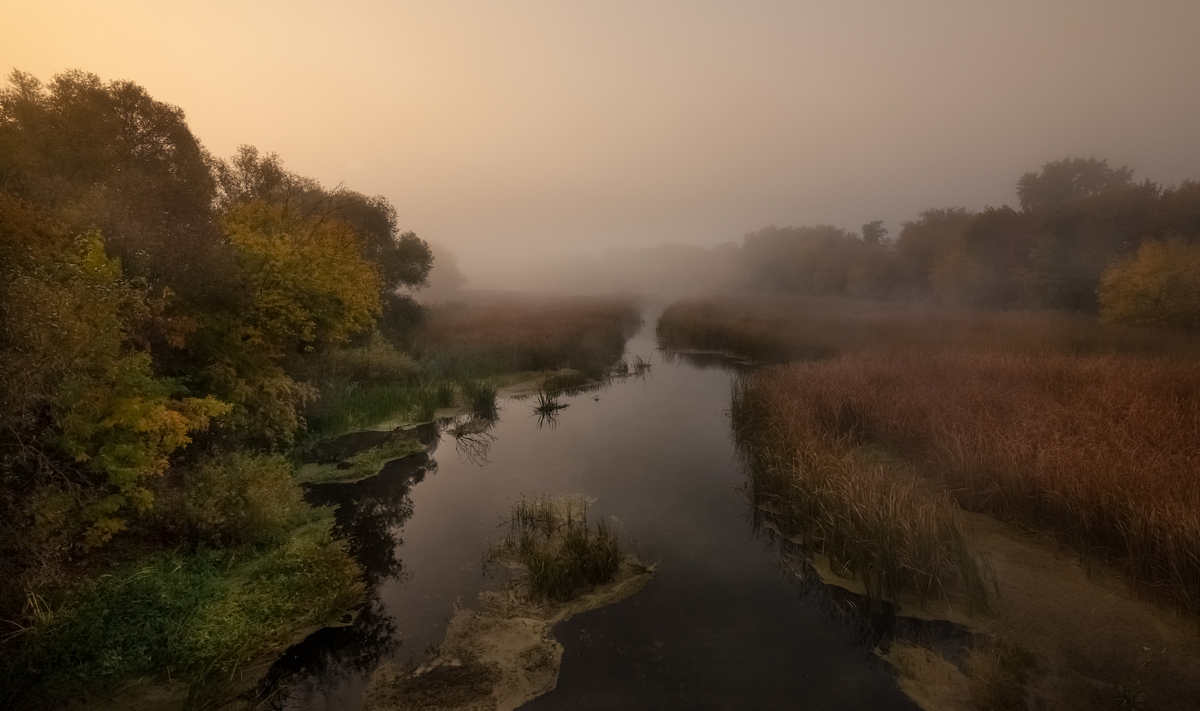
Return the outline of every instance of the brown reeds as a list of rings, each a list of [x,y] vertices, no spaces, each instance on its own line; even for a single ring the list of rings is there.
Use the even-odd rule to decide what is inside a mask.
[[[855,448],[874,447],[937,483],[962,506],[1051,531],[1082,552],[1118,562],[1132,578],[1200,613],[1200,369],[1184,359],[1153,359],[1128,356],[1066,356],[947,350],[938,352],[909,350],[897,353],[877,351],[850,354],[831,360],[762,369],[746,378],[735,396],[735,423],[740,412],[762,457],[813,459],[803,452],[815,449],[825,457],[844,456]],[[852,475],[871,481],[872,474],[860,467]],[[898,519],[918,516],[898,510]]]
[[[847,352],[884,348],[934,350],[953,348],[1029,354],[1123,354],[1179,358],[1200,358],[1200,332],[1106,324],[1086,315],[1049,311],[991,311],[947,309],[826,297],[742,296],[681,301],[667,307],[658,322],[657,335],[663,347],[711,350],[774,363],[800,359],[824,358]]]
[[[568,367],[587,372],[603,373],[621,354],[626,340],[641,322],[638,306],[629,300],[612,298],[569,298],[494,297],[469,303],[434,306],[425,324],[415,337],[413,347],[426,363],[447,362],[447,367],[480,375],[502,372],[543,370]]]
[[[791,536],[799,535],[807,549],[827,555],[834,571],[860,580],[870,600],[898,600],[903,593],[915,593],[923,600],[965,600],[968,611],[987,610],[987,591],[980,565],[969,549],[955,517],[953,504],[944,492],[932,490],[916,477],[890,462],[881,462],[863,451],[854,420],[826,422],[826,413],[808,410],[801,401],[774,398],[770,390],[775,380],[757,375],[735,381],[732,399],[732,416],[739,448],[749,463],[756,502]]]

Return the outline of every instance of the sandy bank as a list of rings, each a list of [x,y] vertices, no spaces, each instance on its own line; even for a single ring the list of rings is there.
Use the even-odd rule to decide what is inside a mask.
[[[551,636],[554,625],[575,615],[623,600],[640,590],[653,577],[653,570],[630,556],[625,557],[613,581],[567,602],[535,602],[518,585],[479,594],[477,609],[459,609],[449,623],[445,640],[434,655],[418,666],[385,663],[373,673],[364,695],[363,711],[508,711],[555,688],[564,648]]]

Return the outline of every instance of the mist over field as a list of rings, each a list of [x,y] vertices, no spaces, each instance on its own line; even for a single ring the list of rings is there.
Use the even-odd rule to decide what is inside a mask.
[[[209,3],[202,11],[147,2],[7,4],[0,14],[0,64],[45,78],[72,67],[142,84],[155,98],[184,108],[193,131],[216,156],[229,156],[241,143],[279,154],[295,172],[393,200],[403,227],[456,253],[461,271],[478,287],[521,288],[538,281],[536,265],[603,261],[607,250],[677,244],[712,247],[765,227],[833,225],[857,232],[864,223],[880,219],[893,237],[925,208],[1016,206],[1015,180],[1051,160],[1095,157],[1166,186],[1200,176],[1199,94],[1193,90],[1200,56],[1194,37],[1200,6],[1187,0],[970,3],[935,0],[905,3],[862,0],[848,3],[720,2],[609,3],[601,7],[540,2],[348,3],[335,12],[316,2]]]

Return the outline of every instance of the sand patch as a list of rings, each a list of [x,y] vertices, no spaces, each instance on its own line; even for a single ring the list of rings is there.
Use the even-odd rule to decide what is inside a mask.
[[[433,656],[418,666],[384,663],[372,675],[364,695],[363,711],[509,711],[555,688],[564,650],[551,633],[553,626],[571,616],[623,600],[640,590],[653,577],[653,567],[645,566],[632,556],[625,556],[613,580],[567,602],[534,601],[518,582],[500,591],[485,591],[479,595],[477,609],[460,609],[449,622],[445,641]]]

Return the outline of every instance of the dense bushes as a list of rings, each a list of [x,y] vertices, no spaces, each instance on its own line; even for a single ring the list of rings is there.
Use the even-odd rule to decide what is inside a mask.
[[[1152,326],[1200,327],[1200,244],[1190,245],[1179,242],[1148,241],[1142,245],[1136,253],[1111,265],[1102,278],[1099,293],[1102,317],[1107,321]]]
[[[24,644],[6,657],[0,668],[0,703],[35,686],[51,696],[81,683],[102,691],[131,676],[168,673],[196,684],[224,677],[288,640],[294,629],[322,621],[356,603],[363,592],[359,570],[341,543],[329,539],[330,520],[317,521],[280,546],[262,552],[203,549],[194,553],[164,552],[88,582],[50,601],[30,596],[40,610],[20,636]]]
[[[306,509],[300,488],[295,481],[291,465],[282,455],[259,455],[242,452],[236,452],[222,457],[208,457],[189,467],[183,474],[182,506],[165,514],[178,517],[178,524],[193,531],[196,539],[215,545],[228,545],[271,540],[291,528]]]

